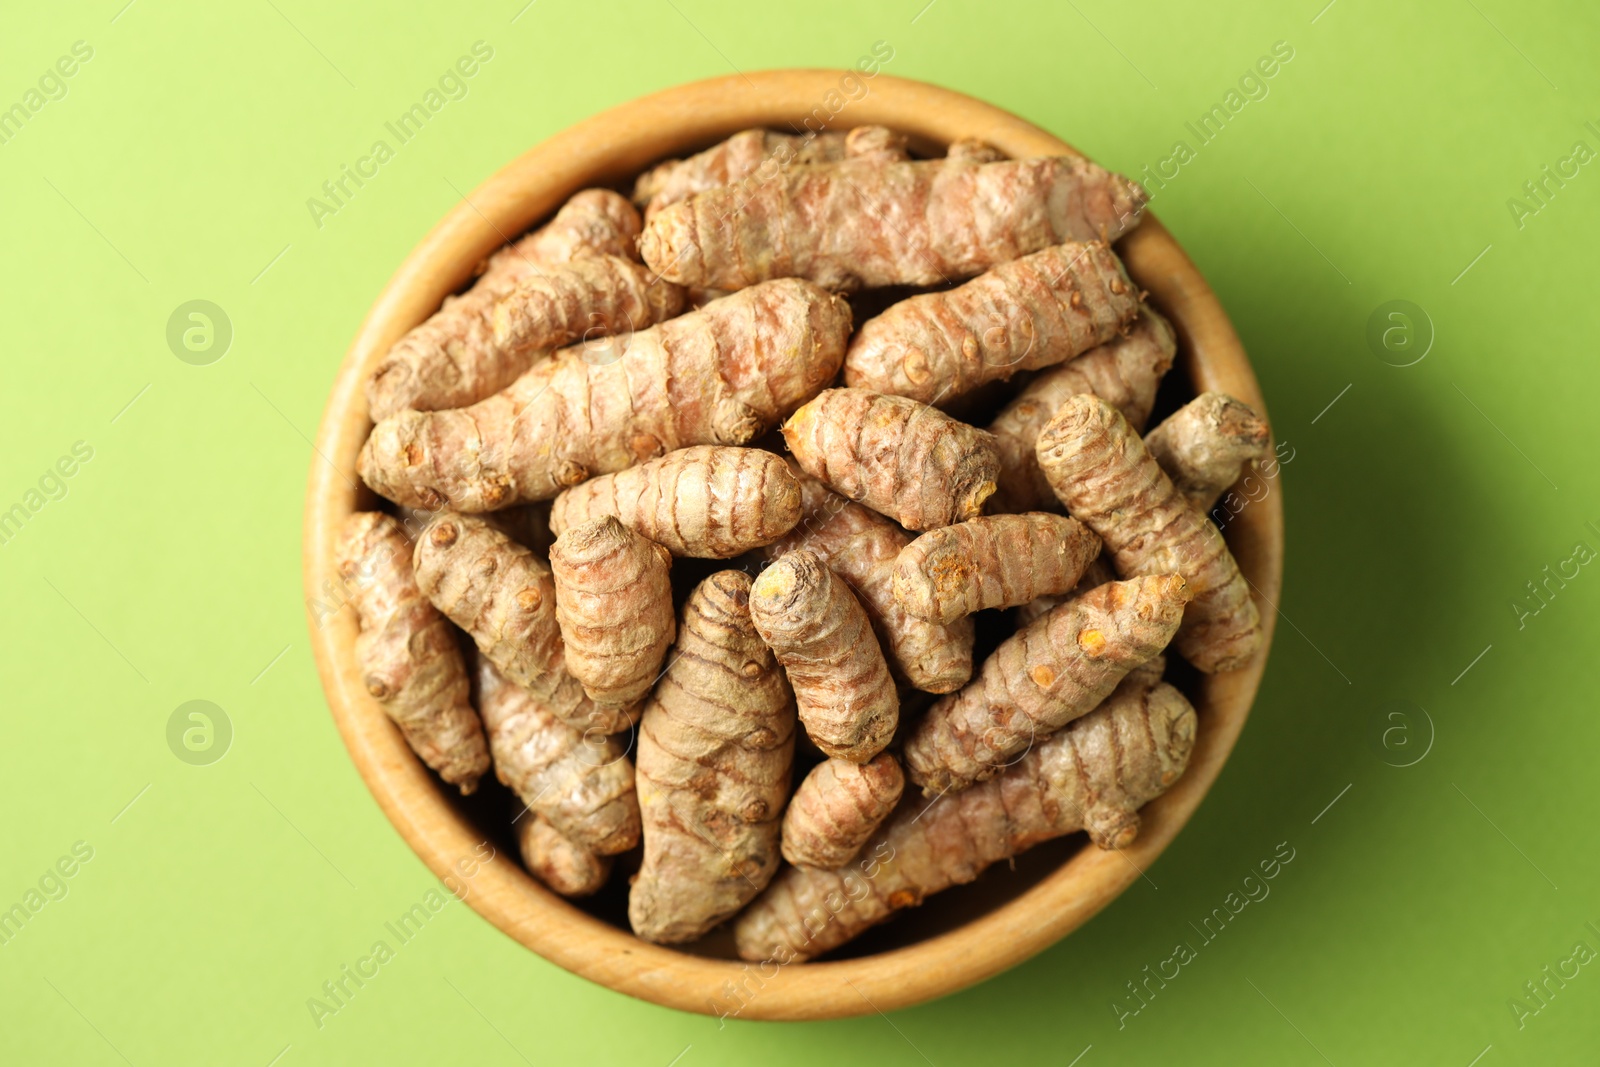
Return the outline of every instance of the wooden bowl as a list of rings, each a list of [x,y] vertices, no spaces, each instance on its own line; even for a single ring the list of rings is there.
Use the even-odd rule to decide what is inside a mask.
[[[1216,778],[1245,721],[1264,668],[1280,589],[1283,533],[1279,486],[1228,524],[1227,539],[1256,592],[1268,640],[1252,666],[1187,686],[1202,723],[1188,771],[1170,791],[1144,809],[1142,833],[1121,855],[1087,845],[1080,834],[1033,850],[1014,875],[1002,864],[968,887],[948,891],[870,935],[855,957],[786,966],[770,975],[731,959],[653,945],[549,892],[522,869],[502,827],[479,828],[461,802],[419,762],[363,686],[352,653],[356,624],[349,610],[330,615],[319,604],[336,605],[335,534],[347,514],[376,502],[354,473],[358,452],[371,427],[363,388],[374,362],[401,336],[464,284],[486,254],[543,218],[581,187],[622,182],[660,159],[695,151],[743,128],[813,129],[835,109],[830,128],[880,123],[911,134],[913,145],[935,151],[955,138],[979,137],[1013,157],[1075,153],[1068,144],[1013,115],[951,90],[878,74],[862,99],[849,100],[850,71],[789,69],[713,79],[660,92],[593,117],[535,147],[488,179],[423,238],[378,298],[344,359],[319,430],[309,479],[304,530],[304,573],[311,641],[329,705],[352,758],[385,813],[426,864],[491,923],[554,963],[612,989],[670,1007],[715,1015],[740,1003],[723,999],[725,982],[745,990],[741,1019],[832,1019],[916,1004],[982,981],[1043,950],[1105,907],[1147,869],[1184,824]],[[1209,287],[1177,243],[1152,215],[1118,246],[1130,274],[1177,327],[1181,369],[1195,390],[1224,390],[1266,413],[1260,390],[1240,341]]]

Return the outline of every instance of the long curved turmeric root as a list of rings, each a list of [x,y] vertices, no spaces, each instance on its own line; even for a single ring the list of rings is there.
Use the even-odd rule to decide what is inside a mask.
[[[1180,692],[1147,676],[1130,677],[1101,706],[1035,747],[1003,775],[964,792],[942,796],[927,804],[907,804],[861,849],[859,862],[843,869],[789,868],[735,922],[737,952],[743,959],[784,964],[813,958],[849,941],[872,926],[950,886],[972,882],[987,866],[1018,854],[1043,841],[1084,829],[1101,848],[1124,848],[1133,843],[1140,825],[1139,809],[1171,786],[1187,768],[1198,726],[1194,710]]]
[[[984,516],[923,534],[901,552],[894,566],[894,596],[910,614],[945,624],[980,610],[1023,605],[1040,596],[1069,593],[1101,548],[1100,538],[1076,520],[1054,514],[1035,512],[1026,514]]]
[[[800,720],[811,740],[827,755],[864,763],[883,749],[892,738],[898,721],[898,696],[864,609],[849,589],[812,551],[802,549],[785,555],[767,567],[752,585],[749,608],[756,628],[783,666],[794,691]]]
[[[859,502],[913,530],[928,530],[977,517],[996,485],[1000,462],[991,435],[914,400],[857,389],[837,388],[825,390],[794,413],[782,429],[785,440],[799,467],[843,496]]]
[[[801,472],[798,476],[802,497],[803,518],[791,532],[765,549],[766,560],[772,561],[791,551],[805,548],[817,554],[832,571],[849,584],[866,611],[893,674],[911,686],[932,693],[947,693],[966,683],[973,671],[974,623],[967,617],[945,625],[908,614],[893,594],[894,562],[912,539],[900,526],[874,511],[832,492],[819,480]]]
[[[580,848],[603,856],[631,849],[640,837],[640,817],[632,764],[617,738],[581,732],[563,722],[529,690],[507,679],[486,657],[478,656],[478,700],[489,737],[497,779],[515,793],[525,806]]]
[[[411,544],[398,520],[378,512],[356,512],[344,522],[338,548],[338,571],[349,593],[361,627],[354,650],[368,693],[376,699],[423,762],[464,794],[471,794],[490,763],[482,727],[470,704],[468,681],[460,650],[449,624],[421,592],[411,568]]]
[[[561,350],[501,392],[465,409],[431,412],[404,411],[378,424],[362,449],[358,469],[368,485],[399,504],[480,512],[548,498],[592,476],[619,471],[675,449],[698,444],[741,445],[754,439],[821,389],[838,372],[850,326],[850,310],[845,301],[803,281],[788,279],[740,292],[628,337]]]
[[[1219,530],[1183,497],[1120,413],[1104,400],[1084,393],[1068,399],[1040,434],[1036,447],[1041,469],[1069,512],[1100,535],[1118,573],[1129,576],[1179,573],[1188,581],[1192,598],[1174,642],[1190,664],[1207,673],[1237,669],[1248,662],[1260,646],[1262,634],[1258,610],[1251,598],[1250,589]]]
[[[1181,408],[1144,436],[1146,447],[1184,496],[1201,514],[1208,513],[1222,493],[1238,479],[1243,463],[1265,457],[1270,449],[1270,431],[1264,420],[1245,403],[1225,394],[1207,391]]]
[[[789,169],[769,178],[754,178],[699,193],[656,213],[646,225],[639,246],[645,262],[667,279],[688,286],[739,289],[778,277],[802,277],[836,290],[893,285],[931,285],[969,278],[997,265],[1069,240],[1114,241],[1137,223],[1148,196],[1136,183],[1080,158],[1044,157],[983,163],[962,157],[900,163],[860,160]]]
[[[1059,606],[1003,642],[968,686],[936,703],[915,726],[905,743],[904,756],[910,778],[928,794],[956,791],[999,774],[1020,753],[1097,706],[1129,672],[1161,654],[1180,624],[1189,595],[1183,577],[1170,574],[1105,584]]]
[[[1068,242],[1001,264],[956,289],[910,297],[862,324],[845,357],[844,380],[848,386],[904,396],[929,404],[941,404],[990,381],[1005,380],[1017,373],[1061,363],[1117,337],[1138,312],[1139,295],[1115,254],[1103,243]]]
[[[555,584],[556,614],[565,647],[565,664],[594,702],[609,706],[630,706],[643,698],[655,682],[663,657],[675,638],[675,620],[670,579],[670,556],[665,548],[643,538],[609,515],[567,529],[552,546],[550,561]]]
[[[438,513],[417,539],[413,557],[418,586],[434,605],[472,637],[481,652],[513,681],[532,690],[563,721],[580,730],[597,730],[608,735],[628,728],[637,718],[637,710],[603,706],[592,701],[564,664],[564,648],[556,616],[555,590],[551,572],[533,553],[482,518],[443,511]]]
[[[692,941],[742,907],[766,885],[779,864],[779,820],[788,790],[795,732],[794,706],[781,669],[756,631],[749,613],[749,577],[739,571],[721,571],[700,582],[686,603],[676,649],[640,723],[637,778],[644,823],[644,857],[629,898],[629,920],[637,935],[657,943]]]
[[[599,856],[579,846],[536,813],[528,812],[518,825],[519,850],[527,869],[559,895],[574,898],[590,896],[601,888],[609,876],[612,865],[611,857]]]
[[[632,199],[650,217],[662,209],[701,191],[727,185],[749,177],[764,178],[773,176],[788,167],[833,162],[848,158],[870,158],[896,160],[907,159],[904,136],[880,126],[867,126],[844,132],[827,131],[814,134],[784,134],[762,129],[748,129],[687,159],[669,160],[642,174],[636,181]]]
[[[837,868],[849,862],[899,802],[904,786],[904,776],[894,756],[885,751],[864,765],[831,758],[815,766],[796,790],[785,813],[782,826],[782,850],[785,859],[797,866]]]
[[[571,526],[602,515],[610,515],[678,556],[726,559],[768,544],[787,534],[801,518],[801,489],[788,465],[775,454],[759,449],[704,445],[674,451],[662,457],[616,473],[593,478],[561,493],[551,507],[550,524],[557,534]]]
[[[1059,504],[1038,465],[1035,446],[1040,431],[1066,398],[1081,393],[1093,393],[1118,408],[1133,427],[1142,427],[1150,415],[1161,379],[1173,363],[1177,343],[1170,323],[1147,305],[1143,305],[1127,334],[1037,376],[995,418],[987,430],[994,436],[1001,461],[998,488],[988,507],[992,511],[1013,513],[1057,508]]]
[[[533,349],[509,350],[495,343],[491,316],[496,300],[519,285],[546,274],[580,254],[633,257],[641,225],[639,214],[625,198],[608,189],[588,189],[573,195],[546,226],[495,252],[473,287],[460,296],[446,298],[440,310],[401,338],[378,365],[367,386],[369,413],[376,422],[407,408],[434,410],[466,406],[490,395],[512,382],[533,363]]]

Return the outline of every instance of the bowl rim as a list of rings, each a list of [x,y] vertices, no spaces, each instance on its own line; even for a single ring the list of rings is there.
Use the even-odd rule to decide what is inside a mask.
[[[1219,774],[1249,714],[1270,650],[1281,589],[1283,530],[1281,481],[1229,523],[1227,539],[1252,586],[1266,634],[1253,663],[1228,674],[1203,676],[1191,696],[1203,722],[1188,770],[1172,789],[1143,809],[1140,837],[1118,853],[1083,847],[1033,887],[956,928],[903,947],[852,959],[772,967],[704,957],[649,943],[591,916],[543,887],[464,818],[362,685],[351,650],[357,632],[352,612],[341,610],[334,559],[338,525],[369,496],[355,472],[357,454],[370,428],[363,383],[374,360],[464,283],[484,257],[584,187],[616,183],[661,159],[698,149],[743,128],[841,129],[877,123],[903,130],[915,145],[937,146],[965,136],[986,140],[1011,156],[1082,153],[1012,113],[953,90],[881,73],[828,69],[791,69],[741,73],[677,86],[613,107],[546,139],[494,173],[452,209],[414,248],[378,296],[343,359],[319,427],[308,479],[303,536],[303,572],[310,643],[332,716],[361,777],[401,836],[450,889],[501,930],[553,963],[616,991],[679,1010],[742,1018],[808,1020],[839,1018],[915,1005],[978,983],[1040,952],[1092,917],[1143,874],[1182,828]],[[1117,245],[1131,276],[1172,321],[1180,338],[1180,364],[1196,390],[1228,391],[1267,415],[1264,400],[1241,341],[1198,269],[1154,216],[1147,213],[1139,227]]]

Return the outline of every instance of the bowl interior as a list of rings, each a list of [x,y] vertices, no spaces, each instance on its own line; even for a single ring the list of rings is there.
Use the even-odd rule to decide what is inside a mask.
[[[312,642],[327,699],[353,760],[392,823],[447,886],[502,930],[563,967],[620,991],[675,1008],[753,1018],[833,1018],[916,1003],[979,981],[1045,948],[1110,902],[1148,867],[1182,826],[1214,780],[1246,719],[1270,646],[1281,574],[1282,532],[1281,492],[1276,486],[1230,521],[1226,534],[1261,608],[1267,638],[1254,664],[1223,676],[1203,676],[1179,666],[1176,679],[1200,712],[1201,730],[1188,772],[1169,792],[1144,809],[1141,837],[1119,855],[1087,847],[1082,834],[1043,844],[967,886],[947,890],[819,962],[790,965],[756,977],[733,957],[726,930],[683,949],[649,945],[627,931],[625,877],[579,907],[549,892],[521,869],[508,821],[518,809],[505,789],[487,780],[477,796],[461,800],[426,771],[361,685],[351,655],[356,631],[351,612],[326,610],[338,600],[333,555],[337,527],[349,512],[378,505],[355,475],[356,455],[369,430],[363,383],[377,357],[467,281],[483,256],[552,212],[570,193],[594,184],[620,187],[651,162],[693,151],[752,125],[800,131],[881,123],[907,132],[922,155],[938,155],[952,139],[977,136],[1014,156],[1075,153],[1071,147],[1013,115],[949,90],[878,74],[858,99],[845,94],[847,71],[768,71],[697,83],[655,94],[587,120],[532,149],[477,188],[418,245],[377,300],[343,363],[324,414],[308,487],[304,541],[305,585]],[[1247,357],[1222,309],[1194,266],[1156,219],[1150,216],[1117,246],[1132,277],[1174,324],[1180,337],[1179,362],[1163,387],[1156,418],[1200,390],[1223,390],[1267,413]]]

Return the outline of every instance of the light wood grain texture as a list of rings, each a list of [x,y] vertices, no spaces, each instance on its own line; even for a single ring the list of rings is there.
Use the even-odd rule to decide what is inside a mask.
[[[1227,538],[1254,590],[1267,632],[1262,652],[1249,668],[1203,679],[1190,695],[1200,712],[1201,730],[1188,771],[1173,789],[1145,809],[1141,837],[1120,855],[1084,846],[1041,881],[940,934],[864,957],[789,966],[755,980],[741,963],[644,943],[545,890],[503,851],[467,881],[455,872],[486,836],[462,816],[362,686],[351,650],[357,629],[349,610],[319,621],[311,606],[336,585],[334,547],[339,524],[354,508],[373,505],[354,472],[358,451],[370,428],[362,385],[378,357],[465,281],[483,256],[552,212],[572,191],[629,177],[660,159],[699,149],[745,127],[798,128],[840,82],[841,70],[788,70],[720,78],[664,91],[603,113],[549,139],[489,178],[422,240],[378,297],[343,362],[321,423],[308,486],[304,531],[304,577],[312,646],[331,710],[352,758],[386,815],[432,871],[465,885],[467,902],[496,926],[554,963],[615,990],[677,1009],[713,1013],[727,981],[752,989],[739,1018],[832,1019],[917,1004],[979,982],[1045,949],[1106,906],[1148,868],[1188,819],[1223,767],[1247,716],[1264,668],[1279,599],[1283,543],[1281,481],[1228,525]],[[1162,225],[1150,215],[1119,247],[1131,275],[1178,329],[1184,372],[1196,391],[1223,390],[1267,414],[1258,384],[1235,331],[1202,276]],[[966,136],[987,140],[1012,157],[1075,152],[1067,144],[1011,114],[950,90],[880,74],[869,82],[870,93],[835,116],[832,128],[879,123],[910,133],[914,144],[935,147]],[[939,909],[945,899],[936,895],[921,910]]]

